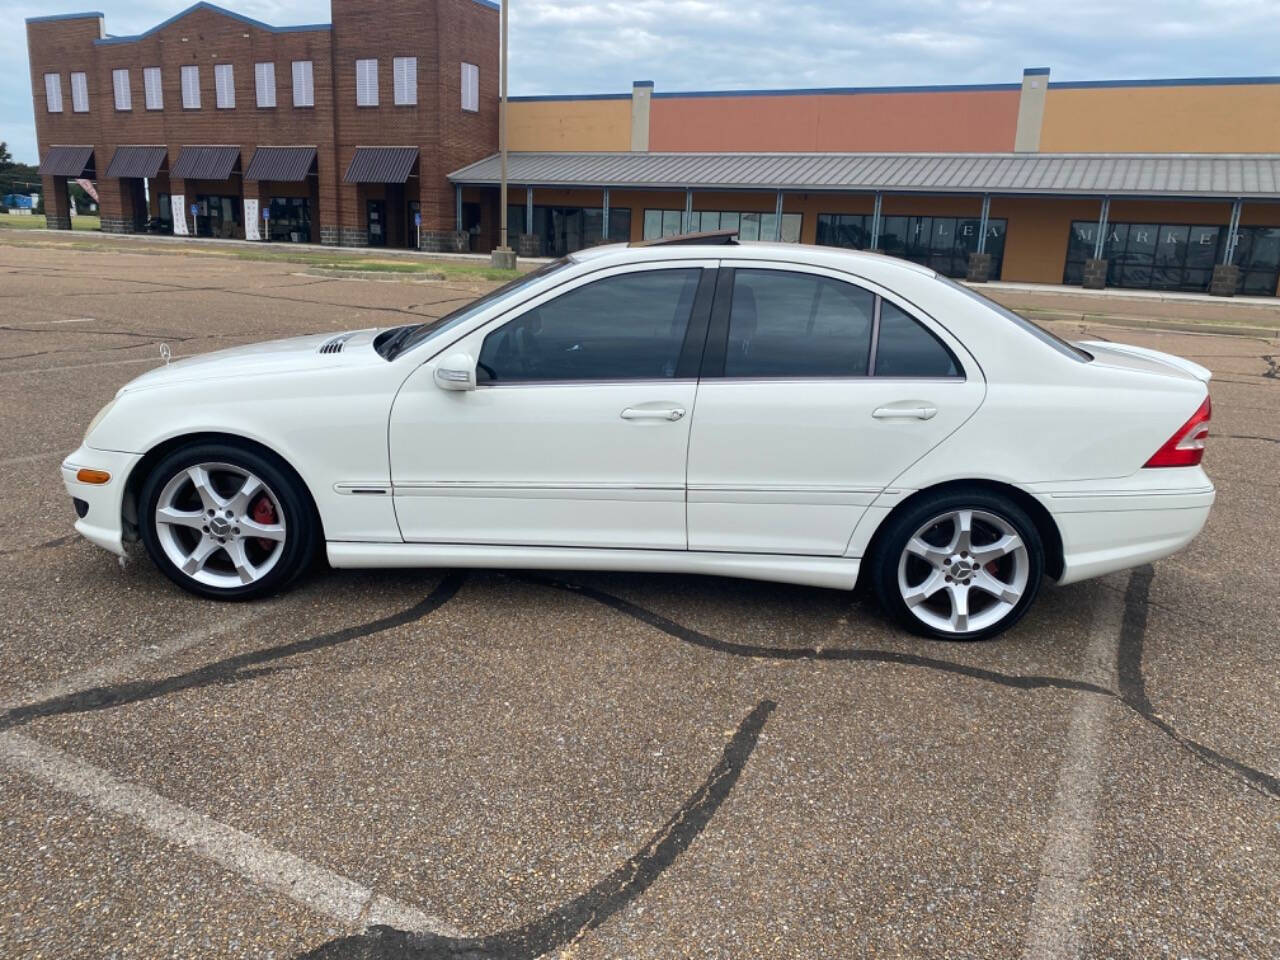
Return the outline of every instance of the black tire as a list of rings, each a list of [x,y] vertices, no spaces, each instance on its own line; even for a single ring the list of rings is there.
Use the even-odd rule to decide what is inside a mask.
[[[980,487],[955,487],[938,493],[925,495],[907,505],[888,519],[871,560],[871,580],[882,609],[906,629],[920,636],[951,641],[978,641],[988,639],[1010,628],[1021,619],[1034,601],[1042,584],[1045,565],[1043,541],[1035,524],[1024,510],[1012,500]],[[986,603],[991,616],[1000,618],[977,629],[963,630],[940,630],[918,616],[903,598],[899,580],[900,564],[919,564],[915,557],[903,560],[908,542],[925,524],[950,512],[972,510],[997,518],[1015,531],[1025,549],[1026,581],[1019,598],[1002,614],[1001,605],[989,594],[972,590],[975,604]],[[996,527],[980,519],[976,522],[988,536]],[[925,616],[936,609],[931,603],[920,607]],[[921,576],[933,575],[926,565]],[[1019,563],[1021,557],[1008,559],[1010,564]]]
[[[274,455],[261,453],[250,446],[224,442],[198,442],[180,448],[166,455],[154,467],[141,486],[138,503],[139,531],[146,550],[159,569],[177,585],[194,594],[213,599],[233,601],[256,599],[276,593],[288,587],[311,565],[317,553],[320,540],[319,522],[311,498],[294,472]],[[285,529],[285,539],[269,569],[255,582],[234,586],[218,586],[200,582],[180,569],[164,548],[155,520],[159,499],[167,484],[191,467],[206,463],[226,464],[253,474],[266,484],[273,499],[273,513]],[[245,536],[246,548],[275,554],[275,546],[264,550],[267,540],[252,539],[258,546],[248,547],[250,538]],[[201,533],[194,531],[190,535],[199,538]],[[215,555],[209,562],[224,559]],[[224,562],[230,563],[229,553]]]

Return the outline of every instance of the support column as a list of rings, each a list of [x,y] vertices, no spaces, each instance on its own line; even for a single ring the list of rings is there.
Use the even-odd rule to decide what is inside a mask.
[[[630,138],[630,151],[645,152],[649,150],[651,99],[654,85],[653,81],[634,81],[632,88]]]
[[[775,242],[781,242],[782,234],[782,221],[784,201],[784,196],[783,191],[778,190],[776,194],[775,205],[775,226],[773,240]]]
[[[1230,297],[1235,295],[1239,282],[1239,267],[1234,264],[1234,257],[1239,238],[1239,227],[1242,210],[1242,200],[1238,199],[1233,202],[1224,249],[1222,262],[1214,267],[1209,290],[1210,294],[1215,296]]]
[[[519,257],[537,257],[542,255],[541,238],[533,229],[534,211],[534,188],[530,184],[526,189],[525,219],[524,230],[517,239],[516,251]]]
[[[681,224],[681,233],[687,233],[691,232],[691,225],[693,206],[693,189],[687,188],[685,192],[685,204]]]
[[[1083,268],[1082,287],[1086,289],[1102,289],[1106,287],[1108,261],[1102,257],[1105,250],[1106,235],[1109,229],[1109,218],[1110,200],[1108,196],[1101,201],[1097,234],[1092,258],[1085,261]]]
[[[1023,71],[1023,79],[1020,94],[1015,133],[1014,151],[1020,153],[1034,153],[1039,151],[1045,108],[1046,95],[1050,74],[1049,68],[1028,68]]]
[[[73,229],[70,213],[70,201],[68,191],[68,179],[64,177],[54,177],[46,175],[42,177],[43,197],[47,227],[51,229],[68,230]]]
[[[970,253],[968,258],[966,280],[970,282],[979,283],[986,282],[990,279],[992,256],[985,251],[990,212],[990,194],[984,194],[982,198],[979,226],[979,233],[976,251]]]
[[[602,193],[602,235],[601,239],[602,243],[609,243],[610,210],[610,193],[609,188],[605,187]]]
[[[883,196],[882,192],[875,192],[869,245],[868,249],[872,251],[877,250],[879,246]]]

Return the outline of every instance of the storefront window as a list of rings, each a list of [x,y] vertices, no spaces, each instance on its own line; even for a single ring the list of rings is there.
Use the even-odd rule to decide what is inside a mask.
[[[508,230],[510,237],[514,238],[522,234],[533,233],[539,236],[541,242],[540,255],[558,257],[603,242],[603,208],[534,206],[532,227],[525,223],[525,205],[508,205]],[[630,209],[610,207],[608,242],[624,242],[630,239]]]
[[[311,217],[310,200],[306,197],[272,197],[269,202],[269,217],[267,221],[268,239],[273,242],[289,242],[302,243],[311,242]]]
[[[977,251],[981,222],[978,218],[911,216],[882,216],[878,248],[882,252],[923,264],[946,276],[963,277],[967,273],[969,253]],[[873,215],[849,214],[819,214],[817,226],[817,244],[858,249],[870,249]],[[998,279],[1001,275],[1007,220],[989,218],[985,250],[992,258],[991,278]]]
[[[197,195],[195,199],[198,209],[196,220],[196,236],[230,239],[244,236],[239,226],[241,221],[241,198],[221,195]]]
[[[1214,266],[1223,260],[1228,230],[1224,226],[1136,223],[1108,224],[1102,255],[1108,262],[1108,285],[1116,287],[1201,292],[1209,290]],[[1280,227],[1240,227],[1234,261],[1241,271],[1238,292],[1254,295],[1275,296],[1280,268]],[[1084,261],[1094,256],[1098,226],[1096,222],[1076,221],[1071,226],[1063,283],[1074,285],[1081,284]]]
[[[720,230],[736,230],[743,241],[774,240],[777,223],[776,214],[758,212],[707,211],[692,211],[687,233]],[[683,210],[646,209],[643,238],[647,240],[680,235]],[[781,242],[799,243],[803,216],[798,213],[784,213],[782,219]]]

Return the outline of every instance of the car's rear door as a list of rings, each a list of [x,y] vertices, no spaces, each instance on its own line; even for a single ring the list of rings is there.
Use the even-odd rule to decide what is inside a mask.
[[[680,260],[607,269],[574,280],[467,335],[443,353],[465,352],[478,360],[476,390],[444,391],[433,383],[434,360],[421,366],[400,389],[390,419],[390,442],[396,514],[405,540],[477,544],[668,549],[686,549],[685,478],[689,431],[714,284],[715,261]]]
[[[690,550],[841,556],[863,511],[904,469],[960,426],[981,404],[986,388],[977,364],[945,330],[918,314],[903,298],[842,273],[789,264],[725,260],[721,265],[690,442],[688,476],[688,537]]]

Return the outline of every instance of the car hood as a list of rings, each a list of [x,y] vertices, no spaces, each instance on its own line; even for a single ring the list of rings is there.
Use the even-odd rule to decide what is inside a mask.
[[[196,380],[232,378],[314,370],[320,371],[378,360],[378,355],[372,345],[379,328],[369,328],[355,331],[305,336],[234,347],[172,361],[140,375],[122,388],[120,392]]]

